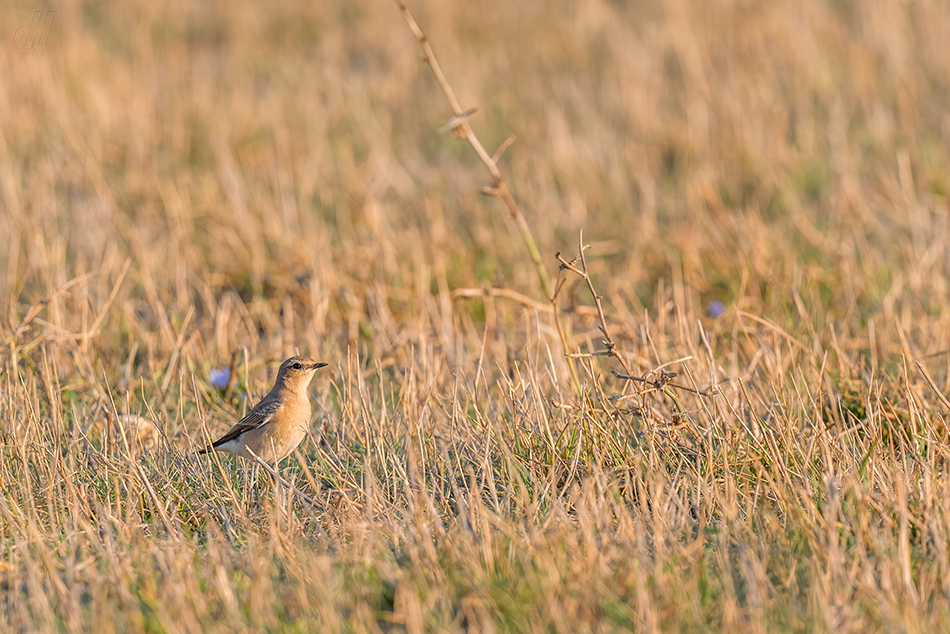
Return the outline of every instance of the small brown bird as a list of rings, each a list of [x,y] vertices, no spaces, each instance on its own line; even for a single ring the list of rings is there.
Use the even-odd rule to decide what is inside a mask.
[[[209,446],[197,452],[202,454],[215,450],[231,453],[253,461],[251,452],[270,464],[275,464],[291,453],[304,438],[310,423],[311,409],[307,388],[316,370],[327,365],[306,356],[294,356],[281,363],[273,389],[224,435]]]

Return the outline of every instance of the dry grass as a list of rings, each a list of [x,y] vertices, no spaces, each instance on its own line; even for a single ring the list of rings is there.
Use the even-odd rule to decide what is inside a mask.
[[[463,107],[480,106],[470,122],[489,152],[516,134],[499,164],[553,281],[560,280],[557,321],[515,221],[498,201],[479,194],[487,175],[470,149],[437,131],[452,115],[394,3],[68,3],[59,8],[44,57],[21,58],[8,37],[33,11],[17,6],[0,14],[0,313],[0,631],[559,631],[944,631],[950,628],[950,485],[947,474],[950,371],[950,4],[936,0],[608,3],[410,3]],[[190,450],[229,425],[272,381],[273,364],[297,350],[332,364],[313,384],[314,433],[282,472],[316,502],[309,506],[226,457],[196,458]],[[587,283],[554,258],[575,256],[580,230],[589,244],[585,265],[621,359],[593,355],[604,339]],[[232,364],[236,380],[226,394],[209,384],[210,370]],[[133,416],[105,417],[106,410],[153,420],[161,432],[123,427]],[[620,380],[621,360],[645,382]]]

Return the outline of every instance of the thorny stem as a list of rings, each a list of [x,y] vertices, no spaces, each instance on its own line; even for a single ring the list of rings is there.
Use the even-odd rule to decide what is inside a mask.
[[[584,279],[595,304],[600,323],[599,329],[603,333],[605,350],[588,353],[570,353],[565,355],[570,359],[584,358],[596,356],[610,356],[616,358],[625,370],[623,374],[611,370],[615,376],[632,382],[637,381],[650,384],[652,388],[659,390],[673,401],[678,412],[682,413],[685,411],[681,402],[666,386],[684,389],[701,394],[702,393],[687,387],[669,383],[669,379],[676,375],[662,375],[660,380],[654,383],[642,378],[633,376],[629,367],[617,348],[616,344],[610,336],[602,303],[602,297],[597,294],[587,267],[585,251],[590,246],[583,243],[583,229],[579,234],[578,255],[568,262],[559,252],[555,255],[560,264],[561,271],[569,270]],[[579,260],[580,267],[576,266]]]
[[[423,50],[425,60],[432,70],[456,117],[453,121],[452,131],[458,137],[467,140],[488,170],[492,181],[491,186],[482,190],[489,194],[500,197],[505,204],[518,227],[531,258],[535,265],[545,296],[551,299],[555,293],[530,229],[516,202],[505,185],[504,178],[498,168],[495,158],[489,155],[467,122],[467,111],[463,110],[435,57],[427,38],[413,18],[402,0],[395,0],[400,12],[415,36]]]
[[[474,110],[463,110],[439,65],[427,38],[413,18],[403,0],[395,0],[400,12],[424,51],[424,59],[432,70],[455,116],[448,124],[454,135],[467,140],[488,170],[491,177],[491,186],[482,189],[487,194],[500,197],[517,225],[530,256],[536,268],[543,292],[552,305],[556,328],[564,351],[569,350],[566,334],[557,311],[557,296],[563,281],[559,279],[557,290],[553,287],[530,229],[521,211],[508,189],[497,165],[497,159],[512,142],[510,136],[496,152],[494,156],[490,156],[473,131],[467,121],[468,117]],[[568,364],[573,385],[579,396],[584,396],[577,371],[570,360]]]
[[[601,301],[601,297],[597,294],[588,271],[584,252],[589,245],[583,245],[583,229],[579,233],[578,256],[569,262],[565,260],[559,252],[555,255],[560,264],[560,271],[570,270],[584,279],[594,300],[600,323],[600,329],[604,336],[605,351],[592,353],[590,355],[603,356],[613,356],[620,362],[627,375],[631,374],[630,368],[619,352],[609,333]],[[572,375],[576,375],[574,368],[573,360],[584,355],[565,353],[572,371]],[[565,351],[569,349],[566,342],[562,337],[562,341]],[[575,264],[579,258],[581,265],[580,270]],[[559,282],[559,291],[563,282]]]
[[[584,253],[587,247],[583,243],[583,229],[581,229],[579,236],[579,255],[583,271],[583,277],[594,300],[601,324],[601,330],[604,334],[607,351],[620,362],[627,374],[631,373],[628,365],[619,352],[609,333],[602,305],[601,296],[596,293],[591,279],[588,270]]]

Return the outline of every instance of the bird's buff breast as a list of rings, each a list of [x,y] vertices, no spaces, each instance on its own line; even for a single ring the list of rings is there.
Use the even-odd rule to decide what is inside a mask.
[[[244,446],[269,464],[275,464],[291,453],[303,439],[307,430],[303,422],[295,425],[279,427],[272,425],[265,425],[246,434]],[[240,452],[244,457],[253,460],[252,456],[246,450]]]

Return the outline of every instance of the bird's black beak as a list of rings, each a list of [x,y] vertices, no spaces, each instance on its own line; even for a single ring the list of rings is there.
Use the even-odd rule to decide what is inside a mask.
[[[318,369],[324,367],[328,365],[327,363],[323,363],[320,362],[313,364],[312,369]]]

